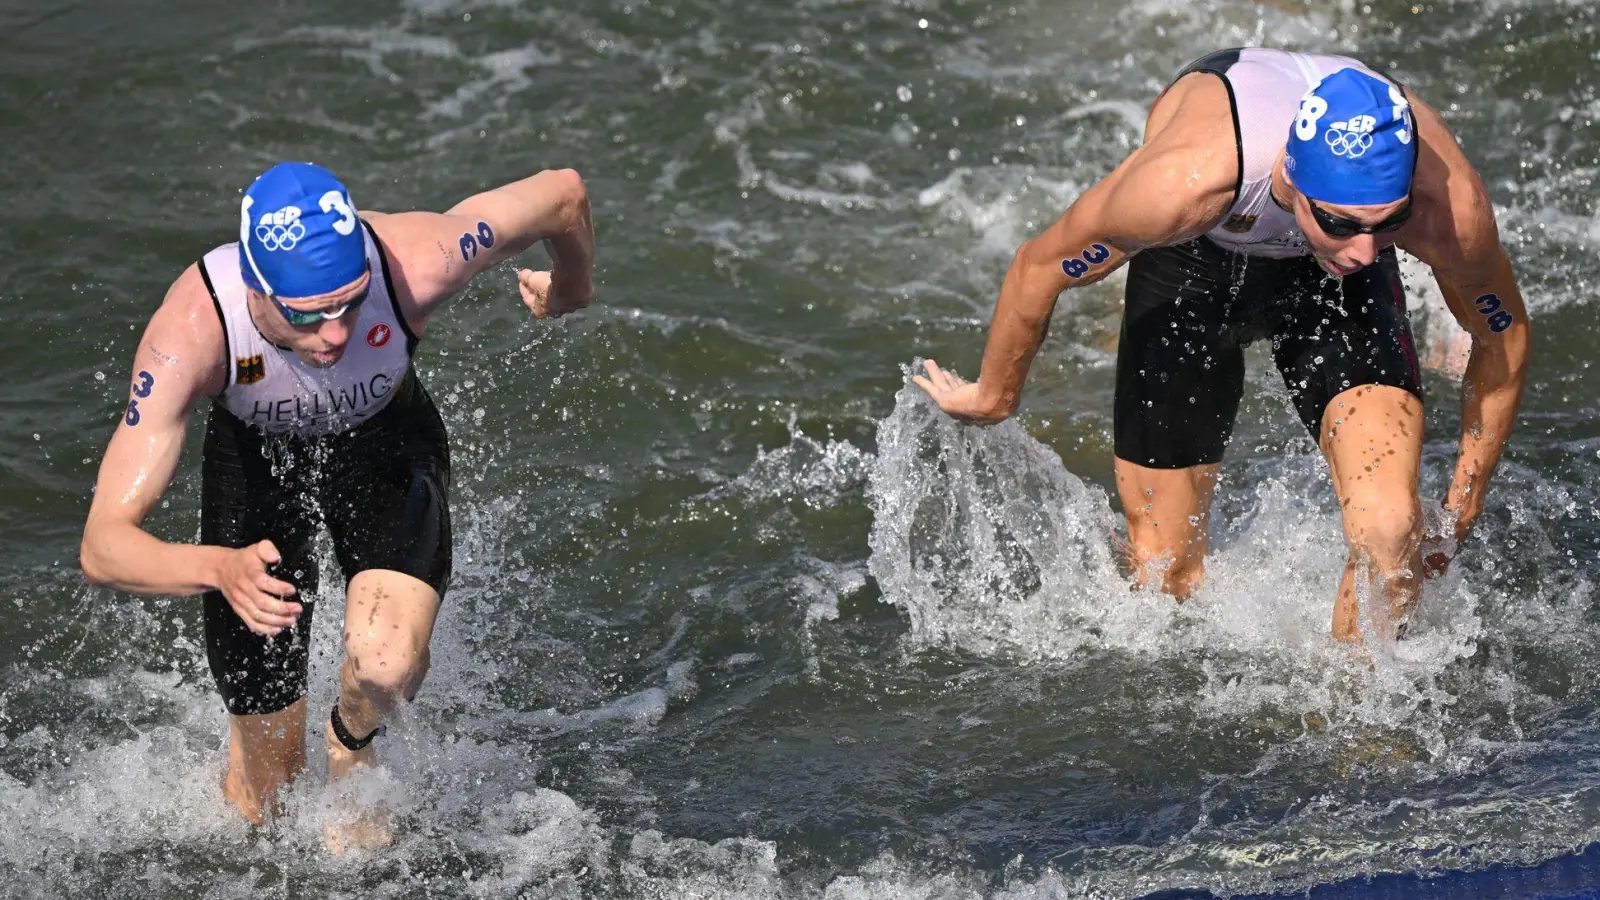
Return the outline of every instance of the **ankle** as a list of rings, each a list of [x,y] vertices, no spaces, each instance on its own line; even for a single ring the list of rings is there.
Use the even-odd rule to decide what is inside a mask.
[[[230,767],[225,773],[221,786],[224,795],[228,801],[232,803],[242,816],[255,826],[264,825],[267,818],[265,796],[268,792],[251,785],[236,769]]]

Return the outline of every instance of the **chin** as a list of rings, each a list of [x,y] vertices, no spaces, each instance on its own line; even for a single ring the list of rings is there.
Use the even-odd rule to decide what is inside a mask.
[[[344,354],[343,348],[322,354],[305,351],[301,353],[301,359],[309,365],[316,368],[329,368],[338,362]]]
[[[1319,265],[1329,274],[1335,277],[1347,277],[1360,271],[1364,266],[1356,266],[1344,267],[1332,261],[1318,258]]]

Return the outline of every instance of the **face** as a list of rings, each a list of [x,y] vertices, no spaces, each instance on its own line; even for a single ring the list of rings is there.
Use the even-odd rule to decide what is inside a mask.
[[[253,290],[249,291],[253,317],[260,331],[275,344],[295,351],[302,361],[317,368],[325,368],[333,365],[342,357],[356,328],[359,304],[364,302],[371,280],[370,273],[363,273],[359,279],[333,292],[315,297],[299,298],[268,297]],[[308,324],[292,324],[278,306],[299,313],[326,313],[344,311],[336,318],[325,318],[320,315]]]
[[[1393,244],[1404,232],[1412,198],[1408,196],[1388,204],[1363,206],[1349,206],[1315,201],[1295,191],[1295,213],[1298,224],[1316,261],[1326,272],[1337,277],[1348,276],[1373,263],[1381,250]],[[1320,218],[1331,218],[1342,224],[1377,231],[1373,233],[1358,232],[1342,236],[1330,233]]]

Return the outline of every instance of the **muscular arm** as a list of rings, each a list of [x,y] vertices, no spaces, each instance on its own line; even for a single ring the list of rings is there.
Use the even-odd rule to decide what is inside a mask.
[[[103,457],[81,547],[81,566],[90,582],[137,593],[186,595],[204,592],[218,586],[217,570],[227,549],[162,542],[142,528],[143,521],[170,483],[181,455],[189,408],[200,397],[221,391],[224,355],[222,330],[196,268],[191,267],[175,284],[149,324],[135,353],[129,403]]]
[[[1499,240],[1492,204],[1482,182],[1438,113],[1412,94],[1411,99],[1423,145],[1417,187],[1437,210],[1415,238],[1404,239],[1400,246],[1431,266],[1448,308],[1471,337],[1471,350],[1462,385],[1462,427],[1456,467],[1445,502],[1445,508],[1456,516],[1456,541],[1464,540],[1483,510],[1488,483],[1513,429],[1525,382],[1530,352],[1530,330],[1526,309],[1509,261]]]
[[[542,171],[525,179],[467,198],[444,213],[411,212],[388,215],[366,213],[389,252],[395,293],[413,330],[420,334],[432,312],[479,273],[543,241],[552,262],[550,275],[551,315],[559,315],[586,305],[591,296],[594,238],[587,192],[579,175],[571,169]]]
[[[916,379],[952,416],[980,423],[997,422],[1016,412],[1022,387],[1060,294],[1067,289],[1097,283],[1141,249],[1179,243],[1204,233],[1227,213],[1237,176],[1237,160],[1225,89],[1214,77],[1202,75],[1173,89],[1154,109],[1147,127],[1148,141],[1105,178],[1083,193],[1057,222],[1017,249],[1003,282],[992,319],[978,383],[970,385],[957,384],[930,361],[927,378]]]
[[[1021,389],[1060,294],[1067,289],[1089,285],[1102,280],[1139,250],[1178,243],[1203,233],[1220,218],[1231,195],[1231,179],[1224,190],[1197,188],[1189,177],[1193,158],[1191,149],[1150,148],[1137,151],[1112,174],[1085,192],[1056,223],[1017,250],[1001,287],[986,346],[979,382],[984,396],[1003,417],[1014,413],[1020,401]]]
[[[1449,308],[1473,339],[1462,386],[1460,443],[1456,467],[1444,505],[1456,516],[1456,540],[1464,540],[1482,512],[1488,483],[1513,429],[1526,378],[1530,346],[1530,330],[1526,310],[1507,257],[1496,242],[1486,267],[1461,270],[1435,268],[1435,275]]]

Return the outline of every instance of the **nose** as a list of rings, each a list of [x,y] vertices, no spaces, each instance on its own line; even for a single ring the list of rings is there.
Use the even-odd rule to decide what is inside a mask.
[[[317,336],[328,344],[330,350],[342,347],[349,342],[353,333],[355,316],[347,312],[344,316],[330,320],[323,320],[316,331]]]
[[[1375,236],[1370,234],[1359,234],[1352,237],[1346,246],[1346,254],[1351,264],[1361,267],[1365,267],[1374,263],[1378,254],[1377,240]]]

